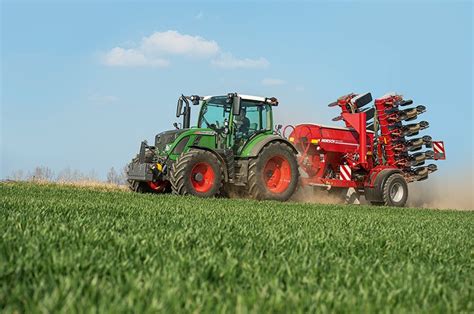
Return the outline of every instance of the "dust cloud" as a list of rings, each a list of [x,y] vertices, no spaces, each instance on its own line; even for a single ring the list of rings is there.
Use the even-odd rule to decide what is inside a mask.
[[[409,194],[408,201],[406,206],[411,207],[438,209],[447,209],[469,211],[474,210],[474,200],[473,175],[472,170],[469,172],[454,171],[449,174],[433,173],[427,180],[408,184],[409,188]],[[293,201],[307,203],[332,204],[343,204],[352,203],[345,193],[345,191],[327,191],[308,188],[299,188],[292,198]],[[368,204],[365,200],[363,196],[360,196],[360,204]]]
[[[297,202],[307,203],[330,204],[345,204],[345,199],[343,193],[336,193],[333,191],[328,191],[321,189],[306,188],[300,187],[292,197],[291,200]]]
[[[406,206],[428,208],[464,210],[474,210],[474,200],[473,169],[467,169],[452,171],[448,174],[434,173],[425,181],[409,184],[409,199]]]

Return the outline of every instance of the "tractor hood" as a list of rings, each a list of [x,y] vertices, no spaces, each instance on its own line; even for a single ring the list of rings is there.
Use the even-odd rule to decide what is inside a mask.
[[[170,144],[174,142],[179,136],[181,134],[187,131],[189,131],[189,129],[177,129],[175,130],[171,130],[160,133],[155,136],[155,147],[160,151],[164,151],[167,144]]]

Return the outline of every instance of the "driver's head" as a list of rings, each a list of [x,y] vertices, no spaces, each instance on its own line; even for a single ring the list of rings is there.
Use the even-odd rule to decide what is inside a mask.
[[[240,115],[238,115],[242,118],[246,116],[246,107],[242,107],[241,110]]]

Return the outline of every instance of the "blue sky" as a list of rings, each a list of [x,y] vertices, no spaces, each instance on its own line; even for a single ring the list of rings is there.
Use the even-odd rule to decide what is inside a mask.
[[[280,101],[276,116],[280,123],[314,122],[328,124],[339,113],[326,105],[345,93],[371,91],[375,98],[393,90],[429,107],[423,118],[432,124],[424,134],[445,140],[448,160],[439,164],[442,173],[468,165],[472,172],[473,122],[472,56],[473,48],[472,2],[310,2],[152,2],[66,1],[49,2],[1,1],[1,178],[18,169],[28,171],[40,164],[57,171],[67,167],[87,172],[94,170],[103,178],[110,167],[121,168],[134,156],[142,139],[152,140],[156,133],[171,128],[177,99],[180,94],[222,94],[235,91],[243,93],[277,97]]]

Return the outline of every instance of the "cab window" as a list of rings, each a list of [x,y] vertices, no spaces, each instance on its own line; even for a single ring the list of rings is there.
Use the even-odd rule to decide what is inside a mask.
[[[236,126],[236,138],[248,138],[257,132],[269,129],[268,125],[269,121],[269,114],[270,110],[269,105],[255,102],[247,101],[241,101],[241,110],[240,115],[236,115],[234,119]]]

